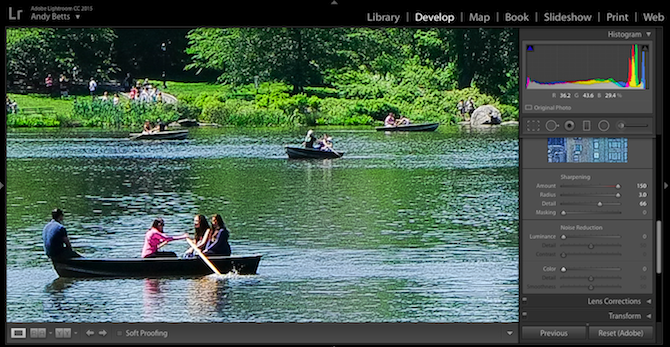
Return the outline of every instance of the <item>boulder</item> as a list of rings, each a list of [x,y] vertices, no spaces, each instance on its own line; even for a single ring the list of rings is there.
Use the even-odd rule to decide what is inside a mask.
[[[498,109],[490,105],[483,105],[474,110],[471,116],[470,121],[470,125],[473,126],[488,125],[495,124],[499,124],[502,122],[501,113]]]

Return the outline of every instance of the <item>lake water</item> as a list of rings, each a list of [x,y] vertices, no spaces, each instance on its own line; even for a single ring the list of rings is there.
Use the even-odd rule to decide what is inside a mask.
[[[10,130],[7,137],[7,321],[16,322],[518,322],[518,127],[503,127],[491,132],[472,132],[443,126],[433,133],[382,133],[368,127],[316,129],[317,136],[325,131],[333,136],[336,150],[345,152],[344,158],[329,160],[288,160],[282,145],[300,143],[307,129],[246,129],[212,128],[191,129],[187,141],[127,141],[128,132],[84,129],[48,129]],[[234,254],[263,254],[256,276],[235,275],[152,279],[59,279],[42,248],[41,231],[56,205],[65,211],[65,224],[75,249],[90,258],[139,257],[145,232],[157,215],[166,219],[165,232],[174,235],[193,230],[193,215],[220,213],[231,232],[230,243]],[[180,254],[189,247],[185,241],[174,241],[165,248]]]

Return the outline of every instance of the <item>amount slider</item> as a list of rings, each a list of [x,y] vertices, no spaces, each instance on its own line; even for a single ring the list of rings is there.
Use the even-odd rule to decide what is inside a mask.
[[[574,185],[572,184],[560,185],[561,188],[611,188],[620,189],[621,185],[617,183],[618,184],[590,184]]]

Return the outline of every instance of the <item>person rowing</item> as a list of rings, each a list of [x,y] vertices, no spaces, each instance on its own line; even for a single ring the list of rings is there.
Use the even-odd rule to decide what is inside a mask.
[[[148,121],[150,120],[145,120],[145,122],[143,126],[143,129],[142,134],[148,134],[152,132],[152,127],[150,122]]]
[[[158,251],[159,248],[166,243],[175,240],[185,239],[189,237],[188,233],[175,237],[171,237],[163,233],[164,221],[162,218],[156,218],[153,222],[151,228],[146,232],[144,244],[142,251],[142,258],[167,257],[177,257],[176,253],[172,252]]]
[[[402,117],[398,119],[395,122],[395,126],[399,126],[408,125],[410,124],[410,119],[404,116],[400,116]]]
[[[201,251],[205,249],[205,245],[210,237],[211,231],[210,227],[205,216],[201,214],[199,214],[194,217],[194,234],[195,244]],[[197,257],[197,253],[191,246],[184,254],[184,258]]]
[[[303,146],[306,148],[313,149],[315,141],[317,140],[313,133],[314,133],[313,130],[310,129],[307,133],[307,134],[304,141],[303,142]]]
[[[324,133],[322,137],[317,141],[317,144],[316,149],[323,151],[334,151],[333,146],[332,137],[331,137]]]

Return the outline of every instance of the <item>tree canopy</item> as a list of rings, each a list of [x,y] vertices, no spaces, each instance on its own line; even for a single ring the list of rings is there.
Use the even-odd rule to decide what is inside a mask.
[[[308,86],[334,86],[345,96],[365,99],[382,97],[400,86],[406,87],[402,98],[408,100],[432,91],[441,91],[474,87],[509,104],[518,103],[518,33],[516,29],[447,28],[260,28],[133,29],[125,28],[7,28],[7,80],[10,86],[16,83],[37,86],[43,83],[45,76],[50,73],[56,78],[61,73],[71,76],[75,68],[81,81],[92,77],[102,80],[121,77],[131,71],[135,77],[160,78],[163,70],[170,76],[185,79],[187,73],[208,81],[213,74],[219,82],[240,85],[252,83],[257,78],[262,82],[279,81],[291,85],[293,94],[301,93]],[[160,49],[164,42],[167,50]]]
[[[381,78],[390,78],[400,82],[409,78],[409,70],[419,75],[433,75],[432,80],[423,76],[423,87],[437,89],[463,88],[475,85],[482,91],[497,95],[508,93],[517,86],[518,64],[518,35],[516,29],[430,29],[396,28],[377,29],[367,28],[199,28],[188,32],[189,45],[186,52],[192,56],[192,63],[185,68],[198,70],[211,69],[220,72],[219,81],[238,84],[249,83],[257,76],[263,79],[284,81],[292,85],[294,94],[303,90],[304,86],[334,83],[343,78],[344,73],[361,72]]]
[[[36,86],[43,82],[47,74],[52,74],[56,80],[59,74],[67,74],[71,79],[75,70],[79,79],[87,79],[91,77],[104,78],[115,71],[116,67],[113,57],[116,35],[112,29],[89,28],[85,29],[73,28],[16,28],[7,30],[7,59],[8,83],[22,81],[26,84]]]

